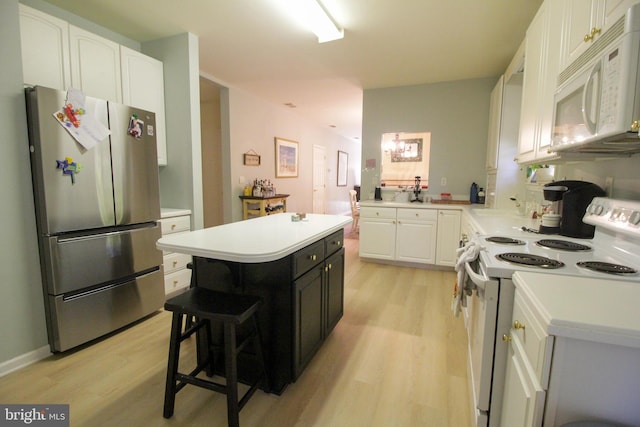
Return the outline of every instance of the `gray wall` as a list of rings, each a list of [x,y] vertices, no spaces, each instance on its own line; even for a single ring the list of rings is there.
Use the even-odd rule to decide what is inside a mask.
[[[372,198],[374,187],[379,183],[380,147],[381,134],[389,132],[431,132],[431,157],[428,195],[438,196],[442,192],[448,192],[455,195],[468,196],[471,183],[475,181],[482,187],[486,179],[485,166],[490,94],[499,77],[410,86],[364,90],[363,108],[362,171],[361,175],[362,189],[362,199]],[[372,170],[365,169],[366,159],[376,159],[376,168]],[[447,181],[447,186],[440,186],[443,176]]]
[[[196,35],[185,33],[174,36],[143,43],[142,52],[163,62],[164,66],[166,125],[167,131],[167,166],[160,167],[160,201],[163,208],[191,208],[193,229],[203,228],[202,180],[200,124],[199,65],[198,42]]]
[[[0,56],[2,60],[0,86],[0,156],[3,160],[0,169],[0,218],[2,218],[0,254],[0,270],[3,276],[0,285],[0,363],[48,345],[47,341],[39,263],[32,187],[30,173],[28,142],[22,75],[18,10],[18,0],[3,0],[0,4]]]

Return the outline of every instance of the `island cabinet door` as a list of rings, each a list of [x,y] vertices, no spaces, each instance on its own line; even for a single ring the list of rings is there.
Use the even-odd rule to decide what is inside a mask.
[[[319,265],[294,281],[294,300],[295,308],[294,331],[294,379],[296,379],[311,359],[323,342],[323,334],[324,330],[323,323],[324,318],[323,314],[324,308],[323,299],[324,265]]]
[[[325,337],[331,332],[343,315],[344,301],[344,282],[345,260],[344,249],[341,250],[328,258],[325,263],[325,275],[326,323]]]

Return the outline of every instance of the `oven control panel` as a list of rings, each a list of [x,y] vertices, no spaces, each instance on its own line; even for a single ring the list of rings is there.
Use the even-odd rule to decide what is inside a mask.
[[[585,223],[626,234],[640,236],[640,201],[624,200],[597,197],[593,199],[591,203],[586,210],[583,220]]]

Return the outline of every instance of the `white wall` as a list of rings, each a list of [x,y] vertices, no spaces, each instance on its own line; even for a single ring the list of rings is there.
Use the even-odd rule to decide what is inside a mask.
[[[556,179],[571,179],[582,180],[594,183],[605,189],[605,181],[607,177],[613,177],[613,192],[607,196],[619,199],[640,200],[640,155],[636,155],[632,157],[625,157],[616,159],[602,160],[597,160],[574,163],[561,164],[556,167]]]
[[[229,135],[230,193],[224,201],[232,207],[232,221],[242,220],[241,200],[237,197],[242,194],[244,182],[251,183],[255,179],[270,179],[276,187],[278,193],[290,194],[287,203],[287,210],[291,212],[312,212],[312,160],[313,144],[326,147],[326,212],[332,214],[350,213],[348,190],[359,184],[360,144],[341,136],[329,128],[324,128],[301,117],[284,107],[272,104],[236,88],[229,88],[228,96],[229,120]],[[297,178],[275,178],[275,137],[297,141],[299,145],[299,174]],[[348,152],[349,156],[349,172],[347,187],[337,187],[337,150]],[[252,150],[261,155],[261,166],[243,166],[243,154]],[[241,182],[243,176],[245,181]]]

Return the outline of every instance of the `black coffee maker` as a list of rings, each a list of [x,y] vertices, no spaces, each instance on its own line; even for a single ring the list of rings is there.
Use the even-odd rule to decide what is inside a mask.
[[[589,224],[585,224],[582,220],[588,206],[595,197],[602,197],[606,195],[604,191],[600,187],[595,184],[587,182],[574,180],[566,180],[553,182],[545,185],[543,191],[545,200],[554,202],[554,210],[561,216],[558,231],[563,236],[578,238],[592,238],[594,235],[595,227]],[[544,233],[546,230],[539,230]]]

